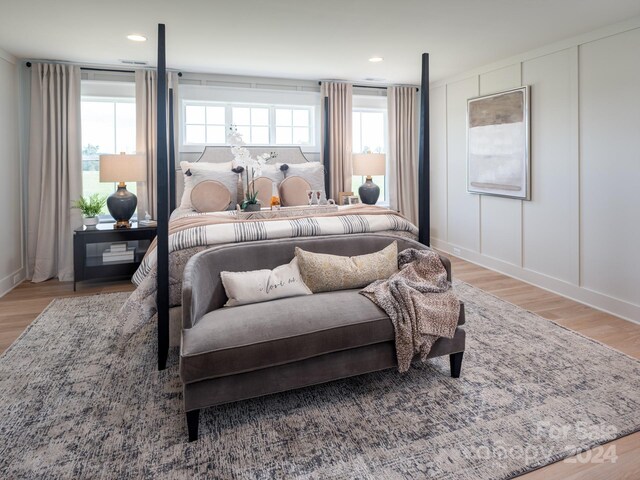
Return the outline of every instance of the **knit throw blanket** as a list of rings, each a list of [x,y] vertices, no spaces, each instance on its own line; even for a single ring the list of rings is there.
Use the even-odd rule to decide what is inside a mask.
[[[395,331],[395,340],[398,366],[399,372],[407,372],[415,355],[419,354],[424,361],[436,340],[441,337],[453,338],[459,317],[460,304],[447,279],[446,271],[437,253],[431,250],[406,249],[397,256],[400,270],[388,279],[375,281],[360,292],[385,311],[392,321]]]

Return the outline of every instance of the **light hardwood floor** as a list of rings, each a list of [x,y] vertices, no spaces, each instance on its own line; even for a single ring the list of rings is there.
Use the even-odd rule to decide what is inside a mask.
[[[451,256],[454,277],[512,303],[599,341],[636,358],[640,358],[640,325],[632,323],[495,272]],[[73,292],[71,283],[50,281],[39,284],[23,283],[0,300],[0,352],[5,350],[54,298],[120,291],[132,291],[134,286],[127,282],[117,282],[106,284],[78,284],[78,292]],[[608,480],[640,479],[640,431],[605,445],[605,448],[615,444],[617,459],[615,463],[571,463],[571,459],[553,464],[520,477],[526,480]]]
[[[73,282],[61,282],[54,280],[35,284],[28,282],[24,282],[0,299],[0,353],[5,351],[34,319],[38,316],[51,301],[56,298],[87,295],[92,294],[126,291],[133,291],[134,285],[127,281],[98,283],[77,283],[77,292],[73,292]]]

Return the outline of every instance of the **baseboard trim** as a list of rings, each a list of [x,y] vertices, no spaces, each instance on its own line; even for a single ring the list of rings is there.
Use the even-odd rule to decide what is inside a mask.
[[[21,283],[25,281],[26,277],[25,269],[23,267],[1,279],[0,280],[0,297],[2,297],[8,293],[16,287]],[[14,277],[19,276],[18,280],[14,282]]]
[[[596,309],[619,317],[632,322],[640,324],[640,306],[582,287],[503,261],[444,241],[431,238],[432,246],[449,254],[460,258],[480,266],[488,268],[508,276],[586,305]],[[453,253],[454,247],[460,253]]]

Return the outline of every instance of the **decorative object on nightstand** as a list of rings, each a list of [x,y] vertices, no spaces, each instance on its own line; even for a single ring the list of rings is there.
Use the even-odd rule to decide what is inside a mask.
[[[94,193],[88,197],[81,196],[77,201],[73,202],[73,208],[78,208],[81,212],[83,216],[83,224],[89,228],[94,227],[100,222],[98,217],[106,203],[106,197],[102,196],[98,193]]]
[[[138,220],[140,221],[138,223],[140,227],[156,227],[157,225],[157,221],[153,220],[151,216],[148,211],[145,211],[145,215],[143,220]]]
[[[353,175],[360,176],[366,176],[366,180],[364,184],[360,186],[358,191],[361,201],[366,204],[372,205],[376,204],[380,194],[380,188],[372,180],[372,176],[385,175],[386,171],[385,154],[375,153],[352,154],[353,164]]]
[[[129,221],[135,211],[137,204],[137,197],[126,189],[125,181],[136,182],[146,180],[146,170],[145,157],[140,155],[128,155],[123,152],[116,155],[100,155],[100,182],[118,182],[118,186],[117,191],[110,195],[107,200],[107,206],[110,213],[116,221],[113,228],[130,228],[131,224]]]
[[[116,242],[118,243],[113,243],[106,249],[102,253],[103,263],[128,262],[133,262],[134,260],[136,247],[129,247],[127,242]]]

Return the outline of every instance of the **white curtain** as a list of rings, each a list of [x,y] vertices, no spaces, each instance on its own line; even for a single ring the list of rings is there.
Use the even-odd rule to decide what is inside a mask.
[[[417,96],[415,87],[389,87],[387,92],[388,104],[389,146],[388,150],[390,207],[397,210],[413,223],[417,225],[418,217],[418,180],[417,135]]]
[[[32,64],[31,93],[28,177],[27,275],[34,283],[56,277],[63,281],[73,281],[73,231],[82,225],[80,212],[72,207],[72,202],[78,199],[82,191],[82,182],[80,100],[80,68],[76,66],[56,64]]]
[[[167,86],[173,90],[173,105],[174,147],[175,163],[174,168],[179,169],[180,158],[179,155],[179,142],[180,138],[179,134],[180,128],[180,120],[181,116],[179,98],[179,77],[177,72],[167,72]],[[176,182],[183,182],[182,174],[176,171]],[[175,205],[178,206],[180,202],[180,198],[175,200]],[[169,136],[167,142],[168,148],[170,148],[169,141]],[[170,128],[169,121],[167,121],[167,128]],[[166,98],[169,100],[168,93]],[[167,107],[167,115],[169,111]]]
[[[138,195],[138,218],[143,218],[146,212],[150,213],[152,217],[156,219],[157,193],[157,154],[156,150],[157,140],[157,74],[155,70],[140,70],[135,73],[136,89],[136,133],[137,153],[146,156],[147,166],[147,182],[138,182],[137,187]],[[176,162],[179,163],[177,148],[178,148],[179,118],[178,83],[178,76],[176,72],[168,72],[167,77],[167,86],[173,90],[174,131]],[[167,119],[167,129],[170,123]]]
[[[155,70],[139,70],[135,72],[136,94],[136,153],[146,157],[147,169],[147,178],[145,182],[138,182],[137,186],[138,208],[138,219],[144,218],[145,212],[149,212],[155,219],[156,203],[157,168],[156,157],[156,133],[157,111],[157,76]]]
[[[339,192],[351,191],[352,181],[352,162],[351,158],[352,148],[352,85],[343,83],[323,82],[321,86],[321,98],[329,98],[329,132],[323,132],[323,135],[329,135],[330,183],[330,195],[337,199]],[[324,110],[324,99],[323,103],[323,120],[327,114]]]

